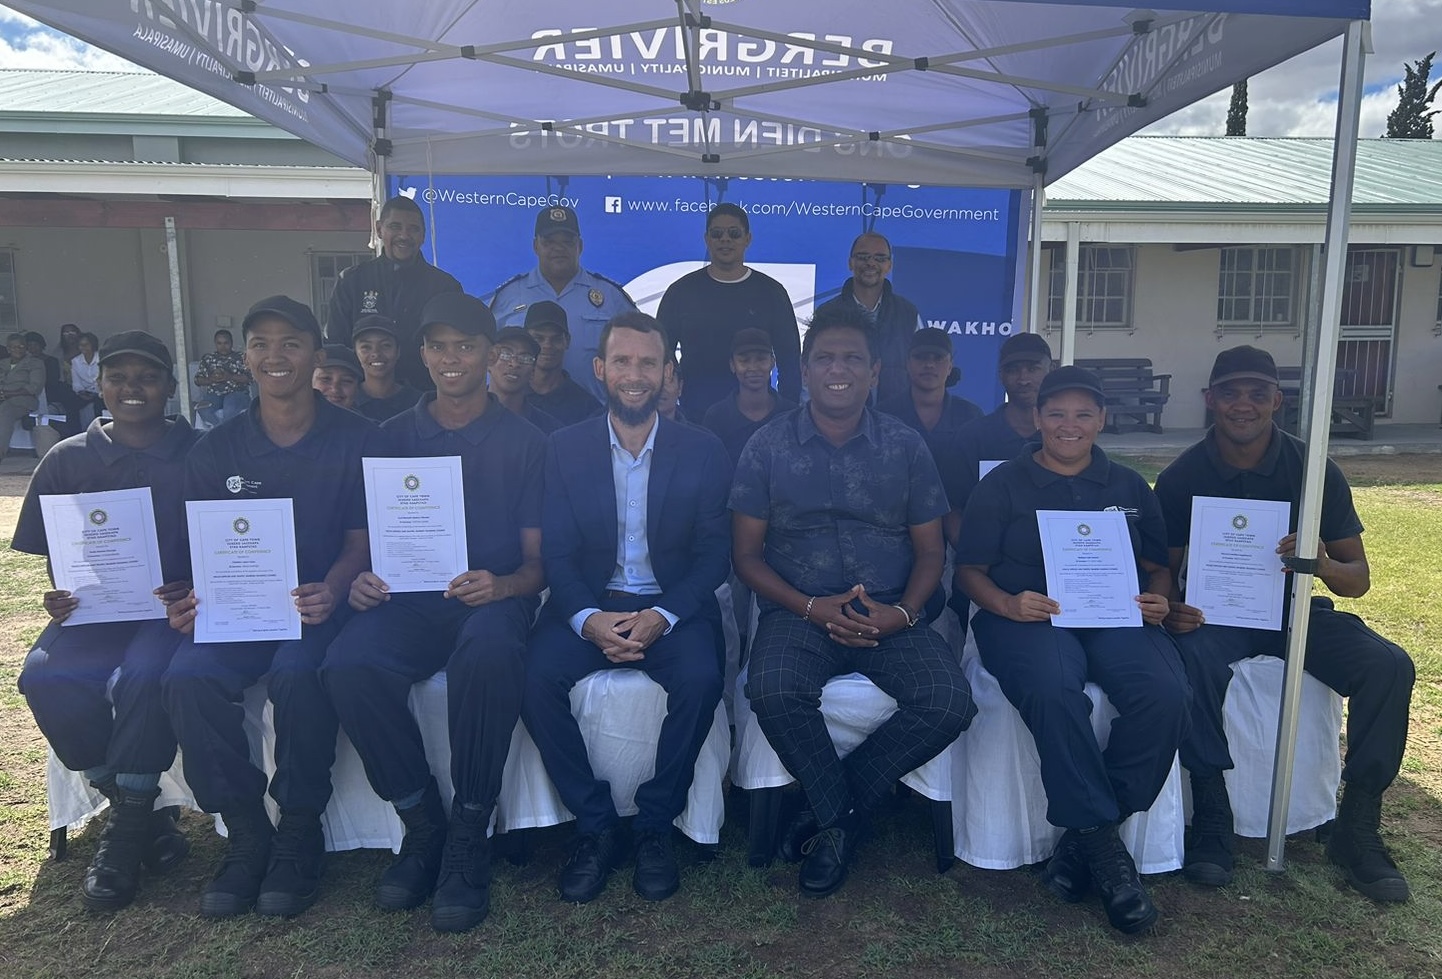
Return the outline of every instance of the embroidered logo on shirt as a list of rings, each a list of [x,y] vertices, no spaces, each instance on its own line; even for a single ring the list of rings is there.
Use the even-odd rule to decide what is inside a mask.
[[[379,291],[375,290],[367,290],[363,292],[361,313],[366,314],[374,314],[378,312]]]
[[[1103,508],[1104,512],[1120,512],[1131,518],[1138,517],[1140,513],[1139,509],[1134,507],[1128,507],[1117,505],[1112,505]]]
[[[230,493],[238,495],[243,492],[255,492],[259,490],[261,485],[260,481],[245,479],[242,475],[236,474],[226,478],[225,487]]]
[[[604,294],[598,288],[591,288],[588,293],[588,298],[592,305],[598,308],[602,306],[605,300]]]

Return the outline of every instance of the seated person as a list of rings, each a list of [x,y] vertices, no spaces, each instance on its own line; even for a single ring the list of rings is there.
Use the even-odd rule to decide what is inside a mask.
[[[1326,851],[1353,887],[1376,902],[1408,901],[1411,889],[1379,836],[1381,796],[1397,775],[1405,751],[1415,666],[1405,650],[1373,631],[1356,615],[1336,610],[1330,597],[1311,597],[1304,669],[1348,700],[1343,795]],[[1204,438],[1181,454],[1157,479],[1156,490],[1166,521],[1173,580],[1180,576],[1189,536],[1193,498],[1199,496],[1290,502],[1290,531],[1276,546],[1283,559],[1294,557],[1307,447],[1273,422],[1282,402],[1277,369],[1269,352],[1243,345],[1217,354],[1205,396],[1215,422]],[[1231,882],[1233,824],[1224,771],[1233,767],[1221,714],[1234,662],[1256,655],[1285,656],[1291,597],[1287,595],[1281,632],[1207,624],[1201,611],[1187,604],[1181,589],[1174,585],[1167,625],[1179,647],[1193,690],[1192,727],[1181,746],[1181,759],[1191,776],[1193,815],[1182,871],[1194,883],[1219,887]],[[1359,598],[1370,589],[1370,570],[1348,481],[1335,463],[1326,461],[1316,575],[1334,594]]]
[[[82,882],[82,900],[90,911],[115,911],[131,903],[139,886],[142,864],[154,874],[174,869],[190,849],[169,811],[154,811],[161,774],[173,764],[177,743],[161,701],[161,678],[181,637],[162,620],[92,623],[60,627],[83,603],[67,590],[47,590],[43,602],[52,619],[26,658],[18,683],[39,727],[63,765],[84,775],[112,804],[98,846]],[[165,585],[154,592],[165,603],[189,591],[189,558],[182,491],[185,460],[196,435],[185,421],[166,422],[164,406],[176,387],[172,359],[164,344],[144,332],[128,331],[109,337],[99,353],[101,390],[114,418],[108,422],[93,420],[86,431],[63,441],[40,461],[30,482],[11,545],[15,550],[46,556],[49,547],[39,499],[42,494],[70,494],[150,487]]]
[[[770,336],[763,329],[749,328],[738,332],[733,340],[730,368],[738,383],[738,391],[716,402],[706,410],[702,425],[716,434],[726,447],[734,465],[738,460],[747,440],[764,424],[778,413],[796,407],[795,403],[781,397],[770,382],[775,368],[775,357]]]
[[[556,302],[542,300],[528,305],[524,320],[524,329],[536,339],[539,347],[528,400],[539,409],[554,418],[564,427],[604,412],[603,407],[587,389],[575,381],[562,366],[572,340],[565,309]]]
[[[377,422],[381,422],[412,407],[420,397],[419,391],[396,380],[396,369],[400,358],[399,327],[388,317],[373,314],[362,317],[357,321],[352,339],[353,350],[364,371],[364,377],[356,396],[355,408],[363,415]]]
[[[226,328],[215,331],[213,339],[214,351],[201,356],[194,382],[202,391],[207,401],[196,409],[204,423],[212,427],[247,410],[251,401],[250,387],[253,379],[246,365],[244,354],[234,349],[232,332]]]
[[[228,834],[225,853],[200,898],[203,917],[233,917],[250,911],[284,918],[301,913],[317,900],[325,848],[321,817],[329,801],[338,722],[317,670],[337,631],[352,581],[370,562],[361,458],[383,455],[378,429],[369,420],[333,405],[311,387],[312,374],[323,358],[321,332],[310,307],[286,296],[272,296],[253,305],[241,325],[246,361],[261,392],[251,408],[205,433],[189,455],[185,481],[186,500],[291,499],[293,504],[299,586],[291,591],[302,625],[301,639],[197,644],[193,637],[198,600],[194,592],[168,606],[171,626],[184,634],[162,682],[163,698],[181,748],[186,779],[201,810],[223,815]],[[280,807],[280,825],[273,828],[263,802],[268,780],[252,759],[241,705],[246,690],[264,677],[273,713],[276,770],[268,790]]]
[[[453,291],[432,297],[421,316],[422,357],[436,386],[411,409],[383,425],[390,456],[461,458],[469,567],[442,591],[391,594],[385,581],[371,571],[361,572],[350,589],[350,606],[358,612],[329,646],[321,677],[376,793],[393,804],[406,830],[401,850],[381,878],[376,900],[381,909],[403,910],[420,906],[434,892],[431,921],[437,931],[458,932],[478,925],[489,913],[490,849],[487,833],[520,709],[527,638],[542,586],[540,520],[545,437],[502,407],[486,391],[485,378],[496,323],[481,300]],[[448,815],[429,769],[422,738],[407,701],[413,684],[446,670],[453,798]]]
[[[804,337],[801,372],[811,401],[772,419],[751,438],[742,453],[729,500],[733,518],[733,557],[738,578],[756,593],[761,613],[752,647],[746,691],[764,734],[789,772],[799,780],[809,805],[787,832],[788,849],[805,838],[799,884],[804,895],[825,897],[843,884],[867,816],[890,794],[897,779],[947,748],[976,714],[961,666],[939,633],[920,624],[927,599],[938,589],[944,555],[941,521],[948,508],[935,466],[919,435],[894,418],[865,407],[880,368],[874,332],[855,305],[836,304],[816,313]],[[831,677],[859,671],[897,702],[897,711],[844,760],[839,760],[819,708],[822,688]]]
[[[8,361],[0,362],[0,461],[6,456],[15,425],[25,419],[37,409],[39,396],[46,386],[45,362],[28,352],[24,333],[12,333],[7,340]]]
[[[313,371],[312,384],[331,404],[349,410],[355,410],[356,396],[364,375],[359,361],[350,348],[339,344],[326,344],[323,348],[326,359]]]
[[[71,359],[69,367],[70,381],[79,409],[78,430],[88,425],[90,420],[103,410],[99,387],[100,364],[98,354],[100,343],[95,333],[86,332],[79,335],[77,342],[79,352]]]
[[[608,413],[556,431],[550,438],[546,462],[542,552],[550,595],[530,643],[522,716],[565,806],[577,816],[577,836],[558,880],[562,899],[580,904],[596,898],[627,852],[627,841],[607,782],[596,779],[571,707],[570,690],[579,680],[600,669],[641,669],[667,691],[667,711],[656,747],[654,776],[637,789],[635,891],[646,900],[664,900],[681,886],[672,845],[672,824],[685,807],[696,763],[722,693],[722,634],[716,591],[729,568],[725,504],[728,464],[722,444],[708,432],[661,418],[656,412],[671,345],[652,317],[634,311],[614,317],[602,330],[594,374],[608,392]]]
[[[489,378],[488,387],[490,394],[506,409],[524,418],[547,435],[561,426],[558,421],[534,405],[527,397],[539,349],[539,345],[530,333],[518,327],[508,327],[498,332],[490,352]]]
[[[1118,834],[1118,825],[1132,814],[1150,809],[1170,773],[1187,722],[1188,688],[1176,647],[1161,627],[1170,585],[1161,508],[1143,477],[1112,462],[1094,443],[1105,422],[1104,397],[1096,376],[1070,365],[1048,373],[1038,389],[1036,415],[1041,441],[1028,446],[1032,451],[996,468],[974,489],[962,519],[955,563],[966,592],[980,608],[971,621],[981,659],[1034,737],[1048,803],[1047,820],[1065,830],[1045,873],[1048,886],[1065,901],[1080,901],[1095,883],[1112,926],[1128,934],[1149,929],[1159,917]],[[1062,608],[1048,595],[1036,510],[1120,510],[1126,514],[1138,568],[1141,627],[1060,628],[1050,621]],[[1090,681],[1100,686],[1118,711],[1105,752],[1098,746],[1090,720],[1091,705],[1082,688]]]

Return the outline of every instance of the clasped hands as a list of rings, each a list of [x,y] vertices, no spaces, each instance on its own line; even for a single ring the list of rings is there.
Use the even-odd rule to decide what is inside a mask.
[[[867,594],[863,585],[859,583],[843,594],[827,596],[816,596],[811,603],[807,620],[824,628],[832,641],[849,648],[868,648],[877,646],[880,639],[908,628],[911,622],[905,612],[893,605],[876,602]],[[857,602],[861,603],[864,613],[855,608]]]
[[[593,612],[582,625],[582,637],[596,645],[612,663],[634,662],[644,659],[645,650],[667,631],[669,621],[652,607],[630,612]]]

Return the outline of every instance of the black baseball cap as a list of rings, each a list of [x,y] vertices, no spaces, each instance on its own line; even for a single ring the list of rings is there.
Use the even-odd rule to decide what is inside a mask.
[[[369,332],[384,332],[399,340],[401,332],[397,324],[389,317],[377,314],[370,314],[357,320],[352,331],[352,342],[364,333]]]
[[[1052,352],[1046,340],[1038,334],[1029,332],[1011,335],[1001,346],[998,367],[1004,367],[1014,362],[1027,361],[1038,361],[1050,364],[1052,357]]]
[[[532,304],[528,307],[524,322],[524,328],[529,329],[547,325],[557,326],[569,336],[568,318],[565,309],[555,302],[544,300]]]
[[[241,329],[243,337],[247,334],[256,321],[266,316],[278,317],[302,332],[311,334],[314,338],[317,348],[324,344],[321,328],[313,312],[309,306],[285,295],[276,295],[258,301],[251,307],[242,323]]]
[[[758,328],[746,328],[737,332],[733,338],[730,351],[734,355],[749,351],[763,351],[774,356],[774,345],[769,334]]]
[[[1258,380],[1276,384],[1280,382],[1276,365],[1271,353],[1253,346],[1243,345],[1222,351],[1216,357],[1209,379],[1208,387],[1234,380]]]
[[[535,226],[535,237],[542,237],[553,232],[564,231],[579,236],[580,232],[578,218],[576,212],[568,206],[556,206],[542,209],[537,216]]]
[[[357,357],[350,347],[340,344],[326,344],[323,348],[326,357],[320,367],[339,367],[349,371],[354,374],[358,381],[364,381],[365,377],[364,371]]]
[[[98,354],[99,363],[103,365],[108,360],[124,355],[135,355],[156,364],[173,373],[173,358],[167,346],[157,338],[143,331],[132,330],[118,333],[108,337],[102,342]]]
[[[1066,390],[1083,390],[1095,396],[1099,404],[1105,404],[1105,396],[1099,379],[1096,374],[1074,365],[1068,365],[1051,370],[1042,380],[1038,388],[1037,401],[1038,406],[1053,394]]]
[[[540,345],[526,330],[518,327],[506,327],[498,332],[494,338],[497,345],[512,341],[518,343],[533,355],[539,355]]]
[[[464,293],[451,291],[434,295],[424,306],[420,322],[420,331],[422,335],[429,326],[439,324],[447,325],[466,335],[481,336],[494,339],[497,325],[492,313],[482,300]]]
[[[944,329],[930,327],[914,331],[909,338],[909,351],[915,351],[922,349],[931,349],[951,355],[953,351],[952,343],[950,337]]]

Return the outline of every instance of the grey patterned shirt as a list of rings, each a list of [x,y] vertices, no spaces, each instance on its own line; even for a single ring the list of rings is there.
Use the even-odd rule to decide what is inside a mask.
[[[729,502],[731,510],[767,521],[764,560],[789,584],[808,595],[838,595],[860,582],[875,600],[888,603],[900,601],[914,562],[909,528],[942,517],[949,508],[935,464],[919,434],[891,416],[865,408],[857,434],[841,447],[832,446],[817,430],[807,404],[772,418],[748,441],[738,463]],[[760,598],[762,615],[776,607]]]

